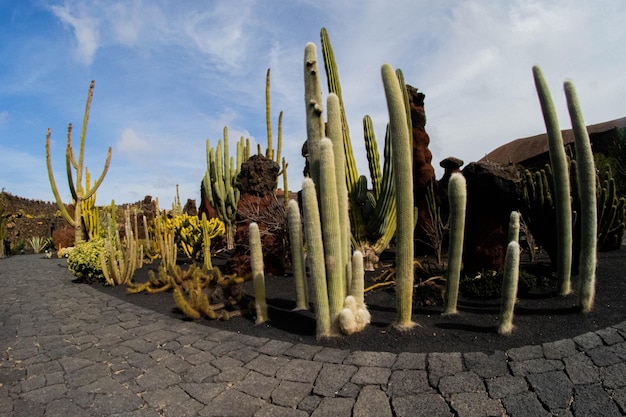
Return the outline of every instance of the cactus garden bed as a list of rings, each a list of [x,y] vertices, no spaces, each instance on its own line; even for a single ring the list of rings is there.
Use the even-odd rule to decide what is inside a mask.
[[[539,286],[520,297],[515,312],[513,333],[509,336],[501,336],[496,333],[499,299],[474,299],[463,295],[459,298],[459,315],[441,317],[442,306],[438,305],[439,289],[436,284],[415,289],[413,320],[420,325],[411,331],[400,333],[389,326],[395,319],[395,293],[392,286],[367,292],[365,298],[373,321],[361,333],[319,341],[315,339],[315,316],[313,311],[292,311],[296,300],[291,276],[266,276],[266,289],[270,323],[256,325],[251,314],[233,318],[227,321],[199,319],[197,323],[235,332],[284,341],[353,350],[381,351],[438,352],[494,351],[568,338],[614,325],[626,319],[626,281],[623,276],[626,269],[626,252],[623,247],[618,251],[599,253],[596,302],[593,312],[584,315],[577,311],[575,296],[560,297],[556,295],[556,284],[545,260],[525,266],[539,277]],[[96,282],[95,287],[104,292],[149,309],[183,320],[188,320],[176,306],[171,293],[151,294],[127,294],[124,286],[106,287]],[[150,269],[156,270],[156,264],[140,268],[135,275],[135,282],[146,280]],[[252,282],[244,284],[244,305],[253,300]],[[373,278],[382,272],[376,271],[366,276],[366,286],[371,285]]]

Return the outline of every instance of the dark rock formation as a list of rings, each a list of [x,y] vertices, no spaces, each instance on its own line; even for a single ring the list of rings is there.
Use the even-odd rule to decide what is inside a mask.
[[[251,222],[256,222],[259,227],[263,249],[265,270],[267,274],[284,275],[284,265],[286,234],[286,224],[284,207],[275,197],[279,167],[274,161],[261,155],[254,155],[242,165],[240,172],[237,178],[237,185],[241,193],[237,208],[235,243],[235,252],[229,262],[229,269],[242,277],[250,272],[249,239],[248,227]]]
[[[493,270],[502,269],[506,251],[509,219],[511,212],[520,209],[519,193],[521,184],[521,179],[517,168],[513,165],[503,165],[487,162],[478,162],[469,164],[462,172],[467,182],[467,204],[463,261],[464,259],[464,274],[468,276],[485,269]]]
[[[425,234],[424,229],[429,227],[428,223],[433,223],[428,214],[426,198],[426,194],[428,186],[437,187],[434,169],[431,164],[432,158],[432,154],[428,148],[430,141],[429,136],[425,129],[426,119],[424,107],[424,101],[425,95],[410,85],[406,85],[410,106],[412,129],[413,169],[413,183],[414,205],[418,210],[417,226],[415,229],[415,237],[418,242],[425,242],[429,240]],[[424,248],[417,244],[416,251],[422,251]]]

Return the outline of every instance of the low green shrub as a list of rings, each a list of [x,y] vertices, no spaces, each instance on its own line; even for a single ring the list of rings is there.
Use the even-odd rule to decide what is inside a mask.
[[[76,245],[69,255],[67,261],[69,270],[77,277],[86,281],[99,280],[104,280],[100,258],[100,253],[104,251],[104,239],[100,238],[96,238],[89,241],[80,243]]]

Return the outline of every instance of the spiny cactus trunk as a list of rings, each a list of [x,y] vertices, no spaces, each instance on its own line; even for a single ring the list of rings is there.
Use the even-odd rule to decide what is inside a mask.
[[[561,133],[553,102],[545,79],[541,70],[538,66],[533,66],[533,73],[547,131],[549,152],[554,178],[555,201],[557,224],[557,274],[559,282],[559,294],[564,295],[571,293],[572,236],[572,219],[570,199],[570,191],[569,170]]]
[[[595,278],[597,258],[597,207],[596,184],[596,171],[588,133],[584,121],[574,85],[570,82],[565,82],[564,87],[575,140],[575,145],[577,160],[577,175],[579,188],[581,212],[580,214],[581,228],[579,268],[578,302],[582,311],[586,313],[592,309],[595,295]]]
[[[519,244],[515,241],[511,241],[508,245],[505,258],[504,274],[502,288],[502,296],[500,314],[498,328],[498,334],[507,335],[511,333],[513,328],[513,320],[514,308],[517,296],[517,292],[519,276],[519,265],[520,249]]]
[[[450,237],[449,235],[448,267],[446,273],[446,285],[444,297],[444,315],[457,314],[457,305],[460,277],[462,266],[462,260],[465,225],[465,217],[467,196],[465,179],[461,173],[454,173],[450,178],[448,188],[448,193],[450,210],[449,219]]]
[[[412,320],[412,302],[414,273],[413,266],[413,255],[414,251],[413,232],[414,227],[413,214],[413,192],[396,193],[396,293],[397,317],[394,326],[400,330],[406,330],[416,325]],[[390,121],[389,126],[392,144],[395,186],[395,190],[412,190],[412,174],[411,147],[403,95],[396,74],[390,65],[386,64],[382,66],[381,71]]]
[[[319,211],[318,200],[316,195],[315,184],[311,178],[305,178],[302,185],[303,212],[304,218],[304,225],[307,247],[307,256],[310,267],[311,278],[314,284],[316,302],[315,306],[316,316],[316,338],[318,339],[337,335],[331,326],[330,313],[324,256],[324,248],[322,236],[322,230]]]

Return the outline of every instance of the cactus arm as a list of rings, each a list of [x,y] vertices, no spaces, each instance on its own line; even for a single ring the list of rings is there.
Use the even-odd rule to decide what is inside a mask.
[[[577,158],[577,172],[581,205],[581,231],[578,297],[580,307],[583,312],[589,312],[593,306],[595,291],[595,278],[597,258],[597,221],[596,170],[589,137],[583,117],[574,85],[570,82],[565,82],[564,86],[567,103],[575,139],[575,146]]]
[[[276,162],[279,163],[281,159],[282,147],[282,129],[283,111],[280,111],[278,121],[278,128],[277,141]]]
[[[397,315],[395,327],[401,330],[409,329],[415,325],[412,319],[413,267],[413,254],[414,250],[413,235],[414,222],[413,217],[413,192],[408,192],[396,193],[396,219],[397,223],[396,238],[397,245],[396,260],[396,293]],[[403,96],[397,77],[389,64],[383,64],[381,71],[390,121],[389,125],[391,138],[394,169],[394,179],[396,189],[402,189],[411,190],[413,181],[409,135]]]
[[[365,145],[373,192],[376,199],[378,199],[381,191],[382,175],[380,167],[380,157],[372,120],[370,116],[366,115],[363,119],[363,124]]]
[[[558,247],[557,262],[557,273],[559,281],[559,291],[561,295],[568,295],[571,291],[572,238],[572,217],[570,201],[570,186],[567,159],[564,148],[562,136],[553,102],[546,82],[539,66],[533,66],[533,75],[547,131],[549,152],[550,159],[554,176],[554,187],[557,223],[557,243]]]
[[[51,133],[51,129],[48,128],[46,138],[46,162],[50,185],[58,207],[61,213],[64,218],[69,224],[73,226],[74,220],[70,215],[66,207],[63,203],[58,190],[54,176],[51,160],[50,141]]]
[[[100,186],[104,179],[108,171],[110,164],[112,153],[112,148],[109,146],[107,156],[103,170],[100,175],[98,179],[94,182],[93,187],[91,187],[83,197],[83,200],[91,197],[96,191]]]
[[[334,336],[333,329],[331,326],[327,284],[324,256],[324,249],[320,216],[314,181],[310,178],[304,178],[302,186],[304,225],[307,247],[307,254],[310,264],[311,278],[314,284],[315,295],[316,325],[316,338],[319,339]]]
[[[466,183],[465,179],[461,173],[453,173],[449,181],[448,192],[450,209],[449,222],[450,231],[448,257],[448,267],[446,273],[446,284],[444,298],[444,315],[452,315],[457,313],[457,305],[460,276],[462,265],[462,258],[465,223],[466,199]]]

